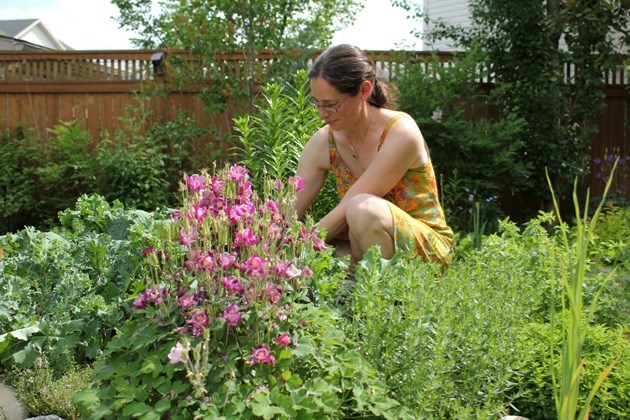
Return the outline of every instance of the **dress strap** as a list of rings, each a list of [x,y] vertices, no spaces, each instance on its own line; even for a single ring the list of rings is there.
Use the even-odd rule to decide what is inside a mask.
[[[380,137],[378,149],[380,150],[380,148],[382,145],[387,135],[389,130],[393,125],[395,122],[402,118],[412,118],[411,116],[406,113],[402,112],[395,114],[390,120],[389,120],[384,128]]]

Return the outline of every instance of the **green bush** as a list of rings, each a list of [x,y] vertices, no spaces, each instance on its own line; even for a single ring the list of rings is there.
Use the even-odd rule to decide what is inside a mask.
[[[409,70],[394,80],[401,93],[399,99],[400,108],[410,114],[417,122],[430,149],[432,161],[441,180],[441,198],[449,224],[457,231],[469,233],[472,229],[472,213],[473,203],[480,203],[481,218],[488,222],[488,231],[495,231],[503,214],[498,197],[506,191],[517,191],[527,177],[531,169],[516,161],[515,156],[524,152],[525,144],[517,139],[524,126],[523,121],[517,118],[500,116],[493,118],[481,115],[478,110],[486,107],[493,109],[494,99],[498,90],[486,94],[480,89],[478,81],[485,73],[479,70],[477,58],[472,51],[449,66],[444,66],[437,57],[420,65],[414,62],[409,63]]]
[[[3,255],[0,259],[0,332],[0,365],[7,367],[30,368],[38,357],[46,357],[52,369],[59,369],[74,362],[85,363],[96,358],[110,339],[114,329],[124,319],[120,304],[133,287],[133,283],[141,270],[142,235],[152,224],[152,215],[139,211],[126,211],[119,202],[110,206],[100,195],[80,198],[75,208],[61,213],[60,218],[63,227],[55,231],[43,232],[30,228],[0,237],[0,249]]]
[[[48,210],[38,199],[39,193],[42,186],[39,180],[41,176],[40,169],[48,164],[47,157],[41,142],[30,132],[25,132],[19,129],[14,133],[4,132],[0,137],[0,233],[14,231],[23,227],[28,224],[35,224],[40,223],[49,216]]]
[[[47,365],[45,359],[38,359],[39,364],[32,368],[19,371],[10,379],[16,389],[19,401],[31,417],[46,416],[52,413],[66,420],[76,420],[80,419],[78,411],[72,402],[72,397],[75,393],[90,385],[92,370],[89,366],[69,366],[60,372],[56,372]]]
[[[511,405],[518,410],[518,414],[531,419],[557,419],[553,395],[553,381],[551,376],[552,368],[559,376],[562,333],[560,328],[553,332],[548,324],[531,323],[524,326],[514,344],[519,348],[519,357],[513,367],[517,373],[513,380],[518,383],[513,389],[513,398]],[[600,373],[619,357],[619,362],[613,369],[598,391],[591,405],[590,417],[598,419],[615,419],[628,418],[630,414],[630,343],[619,328],[610,329],[600,325],[586,326],[583,353],[584,368],[581,372],[579,406],[581,406]],[[554,353],[549,347],[554,342]],[[553,364],[549,359],[553,356]]]

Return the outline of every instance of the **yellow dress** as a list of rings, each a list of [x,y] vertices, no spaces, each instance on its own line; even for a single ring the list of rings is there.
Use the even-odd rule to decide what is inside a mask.
[[[383,198],[387,201],[393,218],[394,232],[394,244],[396,249],[406,251],[415,251],[426,260],[438,261],[446,266],[452,259],[453,231],[446,223],[443,210],[439,201],[437,186],[433,167],[430,158],[424,167],[409,169],[402,178]],[[328,144],[331,169],[335,177],[338,194],[343,197],[358,178],[352,173],[338,153],[332,129],[328,133]],[[379,150],[385,140],[396,141],[395,137],[387,140],[387,134],[392,125],[400,118],[411,118],[408,114],[398,113],[388,122],[381,135],[379,142]],[[425,145],[428,155],[428,147]]]

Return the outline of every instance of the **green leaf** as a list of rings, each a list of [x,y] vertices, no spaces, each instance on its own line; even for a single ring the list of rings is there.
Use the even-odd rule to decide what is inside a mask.
[[[277,414],[281,414],[281,410],[276,407],[272,406],[268,396],[261,392],[255,393],[255,395],[251,404],[252,412],[257,416],[262,417],[265,419],[272,419]]]

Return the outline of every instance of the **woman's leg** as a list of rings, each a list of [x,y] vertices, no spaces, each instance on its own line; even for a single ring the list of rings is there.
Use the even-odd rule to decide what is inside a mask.
[[[371,246],[376,245],[380,246],[382,257],[388,259],[392,258],[395,250],[393,218],[387,202],[383,198],[369,194],[359,194],[351,199],[347,205],[346,214],[346,218],[349,230],[348,235],[351,247],[351,253],[354,260],[359,261]]]

